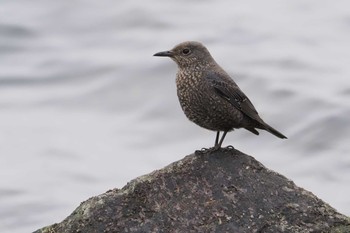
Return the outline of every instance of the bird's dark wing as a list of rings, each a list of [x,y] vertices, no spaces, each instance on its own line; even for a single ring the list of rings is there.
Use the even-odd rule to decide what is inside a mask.
[[[248,98],[239,88],[235,83],[229,81],[225,78],[221,77],[222,74],[214,73],[210,73],[207,77],[207,81],[209,81],[209,84],[220,97],[226,100],[230,103],[236,108],[241,111],[246,115],[251,118],[260,122],[261,118],[259,116],[257,111],[254,107],[250,100]]]

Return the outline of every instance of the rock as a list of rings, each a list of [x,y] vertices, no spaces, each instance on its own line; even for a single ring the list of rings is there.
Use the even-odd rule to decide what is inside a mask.
[[[258,233],[279,232],[303,233],[312,232],[350,232],[350,219],[343,215],[308,191],[302,189],[286,178],[266,168],[252,157],[233,149],[223,149],[215,152],[205,152],[192,154],[179,161],[173,163],[166,167],[135,179],[121,189],[115,189],[89,199],[81,204],[73,213],[60,223],[49,226],[36,231],[35,233],[70,233],[74,232],[91,233],[114,232],[220,232]]]

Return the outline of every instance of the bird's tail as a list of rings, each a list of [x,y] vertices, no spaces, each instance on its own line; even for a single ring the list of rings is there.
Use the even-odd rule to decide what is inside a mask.
[[[286,139],[288,138],[281,133],[266,123],[264,121],[262,124],[262,129],[263,129],[278,137],[282,139]]]

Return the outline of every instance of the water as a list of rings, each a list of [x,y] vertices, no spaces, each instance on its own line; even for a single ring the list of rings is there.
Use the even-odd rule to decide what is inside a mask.
[[[332,205],[342,213],[350,215],[350,146],[349,142],[350,130],[350,45],[350,5],[348,1],[279,1],[173,1],[86,1],[2,0],[0,4],[0,167],[0,232],[29,232],[64,219],[84,200],[112,188],[124,186],[131,179],[160,168],[196,150],[214,143],[215,133],[204,130],[187,121],[178,104],[174,82],[176,66],[171,60],[151,56],[156,52],[172,48],[175,44],[187,40],[198,40],[206,44],[214,57],[235,79],[254,104],[265,120],[290,138],[286,140],[280,140],[264,132],[258,137],[241,129],[229,134],[225,142],[244,152],[252,155],[268,167],[286,176]]]

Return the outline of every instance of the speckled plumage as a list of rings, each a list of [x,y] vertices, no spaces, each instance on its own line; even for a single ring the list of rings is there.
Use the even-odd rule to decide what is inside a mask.
[[[244,128],[256,134],[259,134],[256,128],[266,130],[278,137],[283,138],[287,138],[282,134],[274,129],[263,121],[250,101],[225,71],[217,64],[208,51],[201,43],[191,41],[184,42],[174,47],[172,50],[158,53],[154,56],[167,56],[172,58],[177,64],[179,69],[176,76],[177,93],[181,107],[189,120],[204,128],[218,132],[215,144],[215,147],[220,147],[227,132],[237,128]],[[224,133],[219,143],[218,138],[220,130]]]

